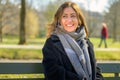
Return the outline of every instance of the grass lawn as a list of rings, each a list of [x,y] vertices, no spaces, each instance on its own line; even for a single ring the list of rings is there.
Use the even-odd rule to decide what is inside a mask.
[[[42,51],[41,50],[31,49],[9,49],[3,48],[5,49],[1,48],[0,49],[0,59],[11,59],[9,60],[14,59],[21,60],[22,59],[26,60],[31,59],[41,59],[42,61]]]
[[[108,39],[106,40],[107,42],[108,48],[120,48],[120,42],[113,42],[113,39]],[[98,46],[100,42],[100,38],[90,38],[90,40],[93,44],[95,48],[98,48]],[[101,46],[101,48],[104,48],[104,41]]]
[[[106,51],[101,51],[95,50],[95,55],[97,60],[120,60],[120,50],[118,51],[110,51],[112,50]],[[120,49],[120,42],[113,42],[113,39],[107,39],[107,42],[108,48],[116,48]],[[94,46],[94,48],[98,48],[98,46],[100,42],[100,38],[90,38],[90,39]],[[104,48],[104,44],[103,42],[101,48]]]
[[[97,60],[120,60],[120,51],[95,51],[95,55]]]
[[[44,77],[44,74],[0,74],[0,78],[40,78]]]

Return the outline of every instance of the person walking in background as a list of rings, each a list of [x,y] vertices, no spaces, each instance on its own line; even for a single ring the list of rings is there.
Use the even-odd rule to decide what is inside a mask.
[[[103,41],[104,41],[104,45],[106,49],[108,47],[107,44],[106,40],[108,37],[108,29],[106,24],[104,23],[102,23],[101,36],[101,40],[98,46],[99,47],[101,47]]]
[[[43,65],[45,77],[45,80],[103,80],[103,78],[100,72],[100,67],[99,69],[96,65],[96,59],[95,61],[93,46],[88,37],[88,32],[86,23],[83,16],[82,12],[77,4],[72,2],[65,2],[60,6],[54,16],[54,20],[52,22],[49,26],[48,38],[47,39],[45,43],[43,49],[42,47],[43,59],[42,63]]]

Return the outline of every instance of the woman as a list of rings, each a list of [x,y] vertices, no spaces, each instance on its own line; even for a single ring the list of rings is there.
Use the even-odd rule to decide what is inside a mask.
[[[102,78],[101,74],[96,71],[96,65],[94,55],[93,47],[91,43],[88,39],[88,32],[86,24],[83,16],[81,10],[80,10],[78,5],[72,2],[65,2],[59,7],[54,17],[54,18],[53,22],[49,25],[48,39],[47,39],[45,44],[42,50],[43,52],[43,64],[45,75],[45,80],[103,80],[100,78]]]

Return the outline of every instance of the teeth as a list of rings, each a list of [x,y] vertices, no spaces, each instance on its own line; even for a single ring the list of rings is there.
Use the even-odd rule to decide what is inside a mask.
[[[69,26],[73,26],[71,25],[66,25]]]

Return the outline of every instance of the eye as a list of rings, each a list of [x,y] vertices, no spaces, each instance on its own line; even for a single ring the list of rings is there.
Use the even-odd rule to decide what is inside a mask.
[[[73,15],[70,17],[75,18],[76,18],[76,15]]]
[[[67,18],[67,16],[65,15],[61,16],[64,18]]]

